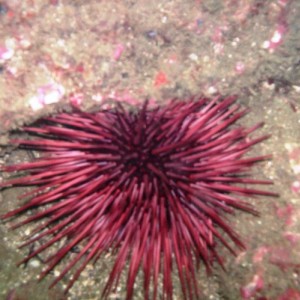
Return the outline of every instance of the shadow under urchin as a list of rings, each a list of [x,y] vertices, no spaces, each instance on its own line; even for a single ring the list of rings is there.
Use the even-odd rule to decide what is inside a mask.
[[[119,284],[120,275],[128,264],[126,300],[132,299],[134,295],[134,282],[140,267],[144,276],[144,299],[157,299],[160,292],[164,299],[172,299],[173,291],[171,275],[176,267],[181,284],[183,299],[192,299],[200,294],[196,277],[198,266],[202,262],[209,273],[215,261],[224,267],[215,244],[221,244],[234,254],[238,248],[244,248],[242,241],[225,217],[238,209],[256,215],[256,210],[243,197],[256,195],[275,196],[272,192],[251,188],[253,184],[271,184],[271,181],[251,179],[248,172],[252,165],[270,156],[244,157],[251,147],[268,137],[251,138],[250,134],[260,127],[261,123],[246,129],[235,122],[248,112],[235,103],[236,97],[210,99],[202,98],[186,101],[169,101],[165,105],[149,108],[146,101],[135,113],[121,106],[92,113],[83,112],[78,110],[71,113],[63,113],[41,119],[34,126],[22,128],[34,138],[10,140],[19,147],[41,152],[41,156],[32,161],[2,167],[2,171],[16,173],[17,177],[0,183],[0,187],[35,186],[31,191],[20,196],[27,201],[22,206],[3,215],[1,219],[9,219],[31,210],[31,215],[13,226],[15,228],[33,222],[36,227],[21,247],[30,245],[37,241],[44,241],[41,245],[19,263],[25,263],[59,241],[65,241],[55,254],[47,258],[47,267],[41,274],[42,279],[63,260],[64,269],[51,285],[56,285],[68,272],[73,274],[66,288],[67,293],[88,263],[95,263],[107,250],[116,253],[115,261],[102,295],[105,299]],[[71,258],[66,256],[77,245],[80,250]],[[157,290],[161,279],[162,291]]]

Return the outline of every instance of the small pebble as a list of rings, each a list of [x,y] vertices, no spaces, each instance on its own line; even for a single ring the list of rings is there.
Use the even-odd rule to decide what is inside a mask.
[[[207,91],[208,94],[212,95],[217,93],[217,91],[216,87],[212,86],[210,86]]]
[[[194,61],[198,61],[198,57],[195,53],[191,53],[189,56],[190,60]]]
[[[36,268],[40,267],[40,265],[41,265],[39,260],[35,259],[34,259],[30,261],[29,264],[31,267]]]
[[[157,36],[157,32],[155,30],[151,30],[149,31],[148,31],[145,33],[146,37],[152,39],[156,37]]]

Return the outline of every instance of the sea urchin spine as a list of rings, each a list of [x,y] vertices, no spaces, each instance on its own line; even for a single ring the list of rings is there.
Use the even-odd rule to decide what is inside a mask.
[[[11,142],[25,148],[43,152],[42,156],[34,161],[3,167],[5,172],[26,171],[26,175],[1,183],[0,187],[19,186],[38,186],[20,197],[28,200],[21,207],[7,213],[2,218],[7,219],[36,208],[31,215],[13,227],[17,227],[30,223],[43,220],[33,231],[23,247],[40,240],[47,240],[19,263],[23,264],[62,239],[66,243],[47,259],[48,267],[41,273],[42,278],[57,266],[75,246],[79,246],[79,252],[66,260],[64,269],[51,286],[58,282],[78,264],[77,268],[67,286],[66,291],[70,289],[88,263],[97,261],[105,251],[113,250],[116,254],[116,260],[103,292],[104,299],[118,285],[121,273],[128,261],[127,288],[127,299],[132,299],[135,279],[140,268],[144,274],[144,299],[157,299],[160,274],[163,286],[161,293],[165,299],[172,299],[173,289],[171,275],[176,265],[184,299],[191,299],[199,295],[196,276],[197,267],[201,260],[209,273],[214,261],[224,265],[215,248],[218,242],[235,255],[235,249],[227,242],[230,238],[239,249],[244,247],[240,238],[224,218],[224,214],[231,214],[237,209],[256,214],[254,208],[240,197],[257,195],[274,196],[274,193],[245,187],[254,184],[270,184],[270,181],[250,179],[245,172],[254,164],[269,157],[263,156],[243,158],[245,153],[255,144],[267,138],[266,136],[252,139],[248,136],[263,124],[245,128],[233,124],[247,112],[235,104],[236,97],[210,100],[203,98],[191,101],[171,101],[161,107],[150,109],[146,103],[135,113],[120,107],[94,113],[81,112],[63,113],[42,119],[34,127],[24,127],[25,131],[39,138],[32,139],[16,139]]]

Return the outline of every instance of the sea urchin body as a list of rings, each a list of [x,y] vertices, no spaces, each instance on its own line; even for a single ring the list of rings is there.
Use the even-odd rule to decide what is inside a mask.
[[[235,103],[235,96],[222,99],[209,100],[204,98],[186,102],[172,101],[161,107],[149,109],[146,102],[136,113],[120,107],[93,113],[80,112],[64,113],[42,119],[34,126],[23,129],[38,138],[12,140],[12,143],[42,152],[42,156],[33,161],[4,167],[5,172],[26,171],[25,175],[1,183],[0,187],[19,186],[38,186],[21,197],[28,199],[24,205],[4,215],[4,219],[14,217],[29,210],[34,212],[23,221],[19,222],[15,227],[42,220],[35,228],[23,246],[29,245],[39,240],[47,240],[19,263],[24,263],[63,239],[65,243],[47,261],[48,265],[41,277],[45,276],[59,264],[75,246],[79,246],[79,252],[64,262],[65,266],[52,285],[58,282],[78,265],[66,289],[70,289],[88,263],[97,261],[103,253],[113,249],[116,254],[116,259],[103,293],[105,299],[118,284],[122,271],[128,262],[127,287],[127,299],[132,299],[135,279],[140,268],[144,273],[144,299],[157,299],[158,283],[161,278],[163,298],[172,299],[172,272],[176,267],[181,284],[184,300],[199,296],[196,277],[197,266],[202,261],[209,272],[214,261],[223,264],[216,250],[216,244],[221,244],[235,254],[235,250],[228,241],[232,240],[237,248],[243,248],[243,243],[223,215],[232,213],[237,209],[252,213],[257,213],[241,196],[274,195],[273,193],[246,187],[253,184],[269,184],[269,181],[250,179],[245,172],[254,164],[266,158],[265,156],[245,158],[244,154],[255,144],[267,137],[252,139],[248,136],[262,124],[247,129],[233,124],[246,113]]]

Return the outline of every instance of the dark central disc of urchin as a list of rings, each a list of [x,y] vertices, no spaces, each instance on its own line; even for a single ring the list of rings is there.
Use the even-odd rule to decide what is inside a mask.
[[[167,300],[172,298],[172,273],[176,268],[181,284],[184,300],[199,296],[196,277],[197,268],[202,260],[209,272],[214,261],[224,265],[216,250],[216,244],[221,244],[235,254],[229,239],[238,249],[243,247],[241,240],[224,217],[238,209],[252,213],[256,211],[240,196],[275,195],[270,192],[249,188],[252,184],[269,184],[269,181],[252,179],[247,176],[249,168],[258,161],[264,160],[267,156],[243,157],[254,144],[266,139],[266,135],[252,140],[249,135],[263,124],[259,124],[248,129],[234,124],[247,112],[234,103],[235,97],[211,100],[203,98],[191,101],[171,101],[164,105],[150,109],[146,103],[134,113],[120,107],[93,113],[77,112],[60,114],[42,119],[35,126],[23,128],[35,138],[12,140],[14,144],[41,152],[42,156],[33,161],[4,167],[7,172],[26,171],[25,175],[1,183],[0,187],[17,186],[38,186],[21,197],[28,199],[23,206],[6,214],[2,218],[12,218],[31,209],[32,214],[14,227],[39,221],[24,246],[40,241],[42,245],[37,248],[20,263],[26,262],[62,239],[65,243],[47,260],[48,266],[41,277],[45,276],[63,260],[64,269],[54,281],[53,286],[74,268],[73,276],[66,289],[70,288],[88,263],[97,261],[108,250],[116,253],[115,263],[103,293],[104,299],[119,284],[120,274],[128,263],[127,300],[133,297],[135,279],[140,268],[144,274],[144,298],[158,299],[158,282],[162,281],[162,293]],[[79,246],[79,252],[64,260],[68,254],[75,246]]]

